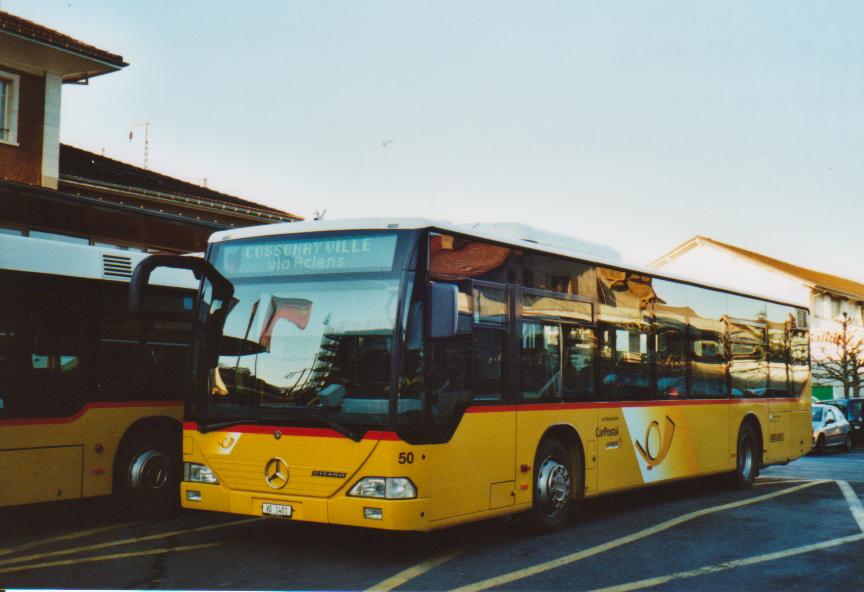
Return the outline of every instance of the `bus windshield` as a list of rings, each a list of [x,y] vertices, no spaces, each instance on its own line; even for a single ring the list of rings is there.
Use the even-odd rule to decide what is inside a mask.
[[[211,263],[234,284],[234,301],[224,325],[216,367],[209,370],[203,414],[215,420],[281,418],[288,423],[325,418],[324,422],[370,426],[383,425],[388,419],[392,361],[404,257],[396,232],[361,233],[271,237],[252,241],[237,241],[214,245],[210,255]]]

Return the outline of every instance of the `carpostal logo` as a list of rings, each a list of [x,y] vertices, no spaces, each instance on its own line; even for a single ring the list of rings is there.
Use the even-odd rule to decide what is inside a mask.
[[[595,433],[596,438],[608,437],[617,437],[619,434],[619,427],[614,427],[610,428],[605,426],[601,428],[596,428]]]
[[[675,430],[675,422],[666,415],[664,425],[661,429],[660,422],[655,420],[650,422],[646,429],[644,437],[644,444],[637,439],[634,442],[636,449],[646,464],[649,469],[653,468],[663,462],[670,450]]]

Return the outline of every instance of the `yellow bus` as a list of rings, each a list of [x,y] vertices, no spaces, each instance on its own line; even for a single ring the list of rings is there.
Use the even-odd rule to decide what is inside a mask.
[[[726,474],[739,486],[751,486],[763,466],[788,462],[810,451],[808,311],[788,304],[623,266],[612,249],[519,225],[458,225],[418,219],[374,219],[281,224],[215,233],[197,272],[203,279],[193,383],[184,421],[182,505],[187,508],[383,529],[424,531],[524,511],[542,528],[560,527],[583,498],[696,476]]]
[[[153,288],[153,300],[159,307],[158,315],[129,315],[128,290],[132,269],[147,254],[29,237],[0,235],[0,507],[115,494],[124,510],[145,513],[178,505],[183,384],[190,362],[190,318],[195,299],[195,283],[179,274],[163,272]]]

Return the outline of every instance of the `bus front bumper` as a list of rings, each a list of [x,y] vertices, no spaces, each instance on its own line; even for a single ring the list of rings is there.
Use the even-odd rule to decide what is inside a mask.
[[[231,490],[219,484],[181,482],[181,503],[184,508],[310,522],[382,529],[388,530],[427,531],[432,528],[428,519],[427,500],[423,498],[402,500],[337,496],[330,498],[319,498],[304,496],[289,496],[259,492]]]

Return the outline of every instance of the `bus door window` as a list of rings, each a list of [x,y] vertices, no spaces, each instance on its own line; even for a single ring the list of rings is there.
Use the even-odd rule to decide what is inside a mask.
[[[523,321],[522,326],[520,375],[522,383],[522,396],[526,399],[559,399],[561,395],[561,328],[558,323],[527,321]]]
[[[596,364],[595,359],[597,347],[597,341],[595,332],[591,327],[565,324],[562,327],[562,349],[563,353],[562,370],[562,396],[563,400],[589,401],[594,399],[595,388]]]

